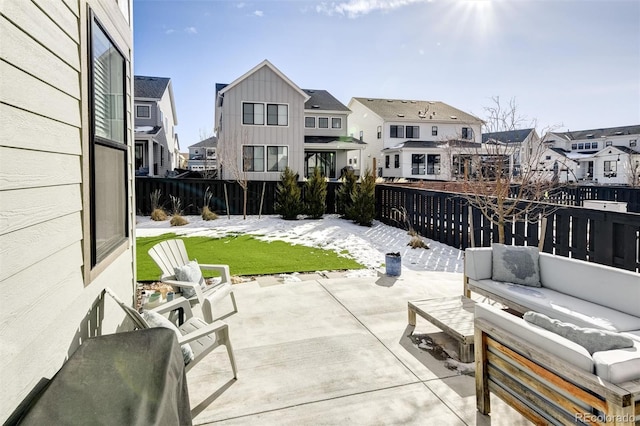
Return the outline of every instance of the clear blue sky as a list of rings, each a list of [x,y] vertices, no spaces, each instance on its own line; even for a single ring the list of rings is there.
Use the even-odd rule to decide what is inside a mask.
[[[172,79],[179,123],[177,127],[182,151],[213,131],[215,83],[231,83],[266,58],[301,88],[327,90],[346,105],[353,96],[441,101],[485,119],[485,107],[492,105],[491,97],[499,96],[503,105],[515,97],[520,115],[536,121],[539,134],[549,125],[565,131],[640,124],[640,1],[504,0],[345,0],[327,1],[305,0],[252,1],[196,0],[134,0],[134,71],[136,75],[167,77]]]

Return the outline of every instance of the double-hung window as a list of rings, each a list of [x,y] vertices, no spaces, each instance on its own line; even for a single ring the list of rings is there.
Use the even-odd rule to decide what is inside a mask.
[[[437,136],[438,134],[438,126],[432,126],[432,136]]]
[[[617,177],[617,161],[612,161],[606,160],[608,161],[604,161],[604,176],[607,177]]]
[[[394,168],[399,168],[400,166],[400,156],[399,154],[395,154],[394,157]]]
[[[341,118],[337,117],[339,118],[332,118],[332,128],[335,129],[339,129],[342,127],[341,124]]]
[[[90,81],[91,100],[89,109],[91,122],[90,167],[91,196],[90,201],[90,235],[91,267],[97,265],[128,239],[127,155],[126,90],[126,63],[124,55],[119,51],[95,17],[91,16],[90,38],[91,36]]]
[[[440,174],[440,154],[428,154],[427,157],[427,169],[426,173],[429,174]]]
[[[327,117],[319,117],[318,120],[318,128],[328,128],[329,126],[328,124],[329,122]]]
[[[404,138],[404,126],[398,125],[391,125],[390,128],[390,137],[393,138]]]

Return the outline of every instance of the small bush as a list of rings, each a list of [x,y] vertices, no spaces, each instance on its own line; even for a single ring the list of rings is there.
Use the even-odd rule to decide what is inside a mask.
[[[348,169],[343,176],[343,181],[337,190],[338,212],[346,219],[352,219],[348,213],[353,204],[353,200],[357,185],[357,177],[352,169]]]
[[[168,216],[164,210],[160,208],[157,208],[152,211],[151,215],[151,219],[155,221],[163,221],[167,220]]]
[[[320,168],[315,167],[312,175],[306,183],[306,191],[305,195],[306,213],[309,218],[314,219],[320,219],[324,215],[326,208],[327,182],[321,173]]]
[[[171,226],[181,226],[185,225],[189,223],[182,215],[178,214],[174,214],[171,218],[170,223]]]
[[[214,212],[210,210],[208,206],[204,206],[201,213],[202,217],[202,219],[207,221],[212,220],[214,220],[218,219],[218,215]]]
[[[353,198],[353,203],[347,211],[347,214],[350,219],[362,226],[372,226],[373,219],[375,218],[375,178],[372,172],[368,169],[367,169],[364,177],[356,189]]]
[[[296,220],[298,215],[302,214],[304,207],[301,198],[301,191],[297,181],[299,177],[287,166],[281,175],[281,180],[276,189],[276,199],[275,210],[284,220]]]

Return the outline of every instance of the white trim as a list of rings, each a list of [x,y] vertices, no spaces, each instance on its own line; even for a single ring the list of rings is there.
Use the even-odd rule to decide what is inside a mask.
[[[266,66],[286,82],[296,91],[304,98],[305,102],[310,99],[309,95],[301,89],[294,83],[285,75],[272,64],[267,60],[265,60],[259,64],[237,79],[219,91],[219,95],[222,95],[256,72],[260,69]]]

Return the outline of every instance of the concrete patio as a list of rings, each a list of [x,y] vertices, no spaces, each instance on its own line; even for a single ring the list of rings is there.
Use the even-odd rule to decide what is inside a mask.
[[[272,276],[234,286],[239,312],[223,318],[229,325],[239,372],[238,380],[233,380],[228,358],[223,348],[216,350],[189,372],[187,376],[194,424],[361,425],[439,424],[450,425],[507,425],[530,424],[516,412],[493,396],[491,417],[478,414],[475,407],[475,378],[445,367],[445,362],[427,351],[417,348],[408,336],[412,333],[429,334],[438,342],[447,343],[447,338],[435,327],[419,317],[415,330],[407,325],[407,302],[411,300],[462,294],[462,275],[457,273],[404,271],[400,278],[388,277],[382,273],[370,278],[350,278],[336,272],[326,277],[318,275],[306,276],[303,282],[285,282]],[[230,301],[219,304],[221,316],[232,310]]]

